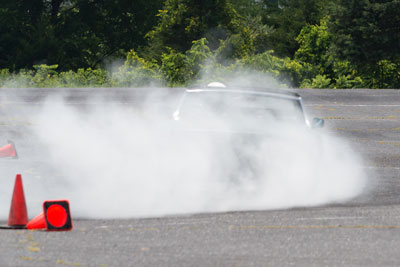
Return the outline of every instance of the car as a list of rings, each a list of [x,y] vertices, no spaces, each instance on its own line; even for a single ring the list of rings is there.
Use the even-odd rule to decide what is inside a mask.
[[[213,165],[212,170],[222,173],[218,176],[228,178],[229,183],[239,184],[250,179],[256,180],[264,178],[268,166],[274,162],[271,157],[277,158],[276,152],[282,156],[283,151],[298,151],[296,146],[303,141],[302,136],[313,129],[323,127],[324,121],[316,117],[310,123],[304,111],[301,96],[296,93],[284,90],[278,90],[258,88],[228,87],[222,83],[214,82],[203,88],[196,88],[186,89],[181,98],[173,115],[175,133],[174,137],[180,140],[191,152],[186,154],[185,158],[189,156],[203,162],[204,155],[211,160]],[[195,158],[196,153],[201,154]],[[208,154],[203,151],[210,151]]]
[[[260,88],[228,87],[220,82],[214,82],[209,84],[204,88],[194,88],[185,90],[173,115],[173,119],[180,124],[187,130],[226,132],[261,133],[269,133],[279,125],[286,124],[302,124],[312,128],[320,128],[324,126],[324,120],[319,118],[315,118],[310,122],[305,113],[301,96],[296,93],[281,89],[277,90]]]

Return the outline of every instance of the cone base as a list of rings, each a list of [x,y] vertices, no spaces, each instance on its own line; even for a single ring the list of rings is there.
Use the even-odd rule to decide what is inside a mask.
[[[27,229],[25,225],[12,226],[4,225],[0,225],[0,229],[3,230],[22,230]]]
[[[26,225],[12,225],[8,227],[12,228],[10,229],[26,229]]]

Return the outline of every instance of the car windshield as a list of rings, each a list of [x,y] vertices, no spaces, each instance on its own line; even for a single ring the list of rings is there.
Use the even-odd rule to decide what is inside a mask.
[[[196,91],[194,92],[187,92],[179,109],[179,120],[187,127],[199,129],[214,130],[247,131],[254,132],[265,131],[271,128],[272,125],[278,123],[304,123],[304,117],[301,106],[300,101],[296,99],[281,97],[281,96],[258,93],[250,93],[207,91]]]

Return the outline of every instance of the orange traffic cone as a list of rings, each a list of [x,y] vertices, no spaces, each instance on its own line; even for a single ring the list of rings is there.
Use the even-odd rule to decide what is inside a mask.
[[[0,148],[0,158],[5,157],[7,157],[18,158],[18,157],[15,146],[14,142],[8,140],[8,144]]]
[[[46,221],[44,217],[44,213],[42,212],[30,221],[29,221],[27,225],[27,229],[33,230],[34,229],[43,229],[47,227],[46,225]]]
[[[23,188],[21,174],[17,174],[16,176],[13,194],[11,204],[8,222],[8,226],[12,227],[13,228],[24,228],[28,221],[27,210],[26,205]]]
[[[33,230],[34,229],[45,229],[53,231],[67,231],[72,230],[73,227],[70,213],[69,204],[68,200],[50,200],[43,203],[43,212],[30,221],[27,225],[27,229]]]

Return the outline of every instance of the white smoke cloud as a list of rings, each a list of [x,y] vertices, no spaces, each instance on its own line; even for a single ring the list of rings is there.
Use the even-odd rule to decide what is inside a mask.
[[[32,123],[26,133],[17,140],[17,147],[21,146],[20,160],[12,162],[12,166],[3,163],[2,168],[8,175],[20,168],[23,176],[30,217],[40,212],[42,200],[65,198],[70,200],[73,217],[88,218],[121,218],[155,216],[174,214],[242,210],[258,210],[310,206],[345,201],[359,195],[366,186],[366,177],[361,167],[361,160],[346,142],[321,130],[312,130],[301,124],[292,123],[278,124],[274,127],[275,134],[246,135],[209,132],[186,132],[173,121],[170,107],[175,107],[178,99],[165,93],[154,95],[150,94],[140,104],[124,105],[101,98],[88,99],[85,105],[72,105],[65,102],[61,97],[48,99],[43,105],[32,108],[27,116]],[[1,182],[3,197],[0,208],[0,218],[7,218],[12,189],[12,176]],[[258,126],[259,121],[248,115],[246,127]],[[205,123],[220,123],[217,118],[205,117]]]

